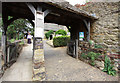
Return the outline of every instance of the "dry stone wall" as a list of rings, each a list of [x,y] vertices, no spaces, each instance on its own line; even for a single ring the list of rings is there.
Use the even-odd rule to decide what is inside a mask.
[[[93,39],[96,43],[100,43],[106,46],[110,52],[115,53],[119,51],[119,45],[120,47],[119,40],[118,36],[120,32],[118,25],[118,21],[119,23],[118,18],[118,12],[116,14],[116,11],[118,11],[119,7],[120,2],[92,2],[88,4],[87,4],[84,6],[80,6],[79,8],[88,12],[91,14],[95,14],[99,19],[95,22],[93,23],[91,29],[92,27],[91,35],[91,39]]]

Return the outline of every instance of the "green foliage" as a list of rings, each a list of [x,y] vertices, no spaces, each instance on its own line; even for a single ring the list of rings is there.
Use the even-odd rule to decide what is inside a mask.
[[[15,41],[15,39],[11,39],[10,41],[9,39],[10,43],[14,43]]]
[[[81,56],[82,58],[87,59],[88,56],[84,53],[82,53]]]
[[[107,72],[107,74],[114,76],[116,75],[116,70],[113,69],[114,66],[112,65],[110,59],[107,57],[109,56],[105,56],[104,68],[103,71],[106,72]]]
[[[67,32],[61,29],[55,32],[55,35],[59,34],[57,35],[63,35],[63,36],[67,35]]]
[[[93,43],[91,40],[87,41],[90,43],[91,46]]]
[[[102,54],[98,53],[90,52],[87,54],[83,53],[82,52],[81,57],[85,59],[90,59],[90,61],[89,61],[92,66],[96,65],[95,64],[94,62],[97,58],[98,60],[98,57]]]
[[[53,41],[53,45],[56,47],[62,46],[66,46],[70,39],[70,37],[68,36],[60,36],[58,37],[54,37]]]
[[[54,33],[53,30],[51,30],[46,33],[45,34],[46,38],[49,39],[50,35],[52,35]]]
[[[15,38],[19,39],[23,38],[25,33],[23,32],[31,31],[32,29],[31,28],[32,26],[28,20],[24,19],[18,19],[16,20],[9,25],[7,31],[8,39],[14,39],[12,38],[17,39]],[[13,18],[11,17],[7,18],[9,19]],[[21,34],[23,35],[20,35]]]
[[[2,37],[2,32],[0,32],[0,41]]]
[[[97,48],[104,48],[100,45],[95,44],[94,47]]]
[[[18,44],[23,45],[24,45],[24,41],[22,41]]]
[[[96,55],[97,57],[96,53],[92,52],[90,52],[89,51],[88,56],[90,60],[90,63],[93,67],[95,65],[94,61],[96,60],[94,59],[97,59]]]

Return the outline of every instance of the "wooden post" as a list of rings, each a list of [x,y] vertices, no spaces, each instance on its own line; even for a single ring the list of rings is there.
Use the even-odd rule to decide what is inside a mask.
[[[10,57],[10,47],[8,47],[7,54],[7,62],[9,63],[10,59],[9,55]],[[9,66],[9,64],[7,65]]]
[[[7,24],[8,16],[7,15],[3,15],[2,13],[3,23],[3,27],[2,40],[2,51],[4,59],[4,64],[7,63],[7,34],[6,33],[8,25]]]
[[[78,59],[78,39],[76,39],[76,59]]]
[[[87,30],[87,41],[91,40],[90,39],[90,21],[86,22],[88,21],[84,20],[82,21],[85,23]]]
[[[89,20],[87,25],[89,26],[87,26],[88,30],[87,35],[87,41],[91,40],[90,39],[90,22]]]
[[[76,56],[76,46],[74,41],[74,43],[73,54],[74,59]]]

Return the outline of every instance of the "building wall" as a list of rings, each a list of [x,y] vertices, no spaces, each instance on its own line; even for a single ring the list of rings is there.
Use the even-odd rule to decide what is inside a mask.
[[[118,13],[114,13],[112,12],[118,11],[119,6],[119,2],[94,2],[94,3],[92,2],[88,4],[87,4],[84,6],[80,6],[80,9],[82,9],[92,14],[94,13],[99,19],[94,23],[92,25],[91,30],[92,28],[91,33],[91,39],[95,41],[96,43],[105,44],[103,45],[109,49],[107,50],[114,53],[118,52],[118,47],[119,45],[120,47],[120,45],[117,44],[119,44],[118,37],[118,35],[120,32],[118,25]]]
[[[66,26],[64,26],[52,23],[45,23],[44,27],[45,25],[44,34],[51,30],[53,30],[55,32],[59,30],[62,29],[66,31],[68,34],[68,30]],[[54,32],[53,36],[54,38],[55,34]],[[45,39],[45,34],[44,37]]]
[[[66,31],[68,31],[67,27],[65,26],[60,25],[51,23],[45,23],[45,31],[47,31],[51,30],[56,31],[60,29],[62,29]]]

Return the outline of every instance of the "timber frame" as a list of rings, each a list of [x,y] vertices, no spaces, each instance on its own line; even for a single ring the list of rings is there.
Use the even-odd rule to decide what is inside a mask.
[[[6,48],[7,42],[7,36],[6,34],[7,28],[10,24],[11,23],[15,20],[20,18],[27,19],[28,19],[33,26],[34,28],[35,24],[33,21],[34,19],[35,21],[35,14],[37,9],[38,13],[44,12],[44,22],[51,23],[55,23],[61,25],[66,25],[69,30],[71,34],[71,40],[72,40],[76,41],[76,45],[78,45],[79,36],[79,32],[83,30],[81,29],[85,29],[86,30],[87,40],[88,42],[90,39],[90,28],[91,22],[93,23],[94,21],[98,19],[98,18],[91,15],[86,12],[75,7],[71,5],[67,2],[56,2],[56,0],[51,0],[53,1],[45,2],[14,2],[10,2],[12,3],[6,2],[2,2],[2,10],[3,26],[3,54],[6,64],[7,62]],[[12,17],[9,21],[8,19],[8,16],[12,16],[13,18]],[[78,56],[78,54],[75,55]],[[71,28],[68,27],[70,26]]]

